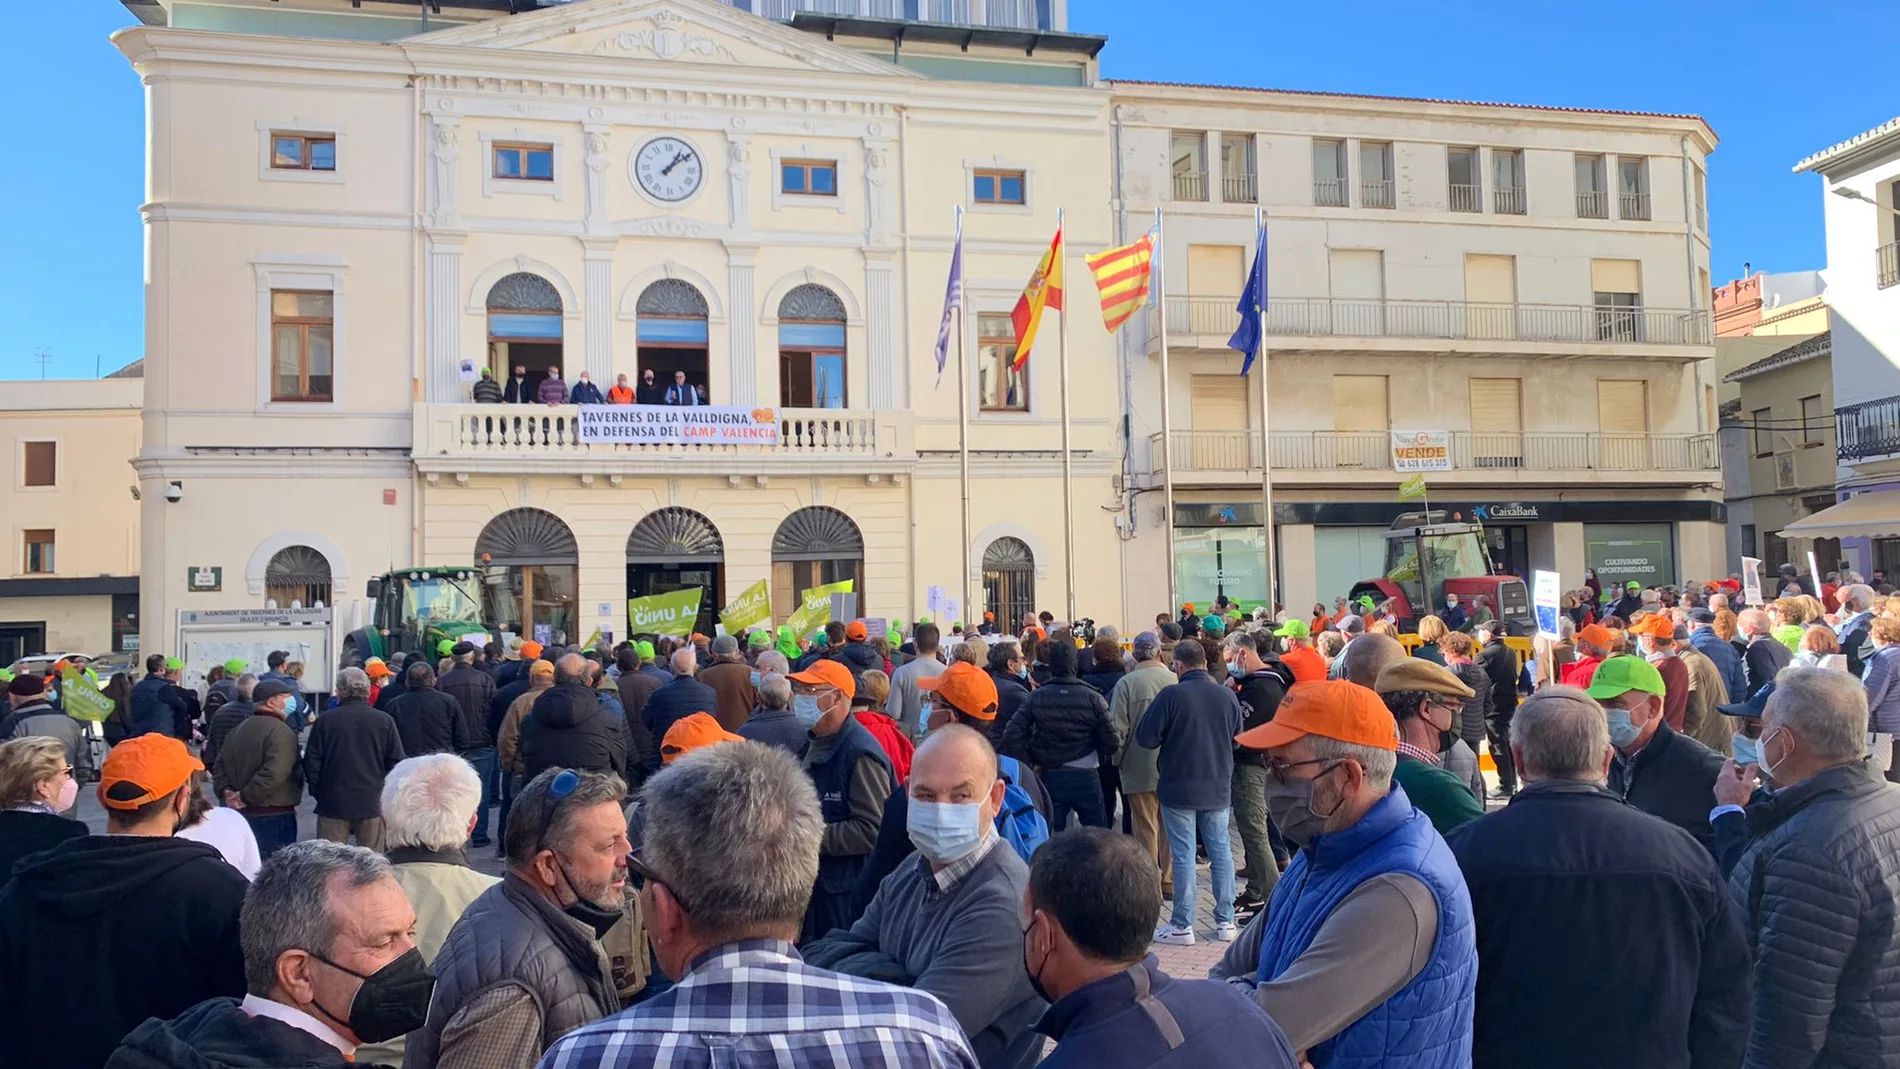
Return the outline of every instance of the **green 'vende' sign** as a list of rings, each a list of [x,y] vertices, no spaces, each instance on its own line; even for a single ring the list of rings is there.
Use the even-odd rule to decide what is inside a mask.
[[[630,599],[628,603],[630,633],[636,634],[647,633],[666,636],[683,637],[691,634],[700,610],[703,588],[692,588],[684,590],[638,598]]]
[[[61,702],[67,715],[81,720],[98,722],[106,720],[114,710],[114,701],[108,698],[77,669],[69,666],[62,672],[61,689]]]
[[[769,625],[771,617],[768,586],[766,580],[760,580],[745,590],[720,612],[721,622],[729,634],[738,635],[754,625],[762,623]]]

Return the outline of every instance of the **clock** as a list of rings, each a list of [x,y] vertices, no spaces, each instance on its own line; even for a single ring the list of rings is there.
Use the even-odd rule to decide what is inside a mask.
[[[690,199],[699,189],[705,176],[703,160],[697,148],[683,139],[673,136],[659,136],[648,141],[635,151],[631,166],[636,186],[654,200],[668,204],[677,204]]]

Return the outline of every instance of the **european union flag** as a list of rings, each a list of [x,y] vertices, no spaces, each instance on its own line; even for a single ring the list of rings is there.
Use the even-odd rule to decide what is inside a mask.
[[[1248,374],[1263,343],[1263,321],[1267,305],[1266,255],[1266,229],[1263,225],[1260,230],[1254,263],[1236,309],[1240,316],[1240,325],[1227,343],[1228,347],[1242,353],[1244,357],[1241,375]]]

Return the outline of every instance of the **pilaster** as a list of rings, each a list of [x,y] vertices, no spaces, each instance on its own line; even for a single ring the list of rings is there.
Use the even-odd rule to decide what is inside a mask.
[[[866,250],[866,302],[865,319],[870,407],[878,412],[897,408],[897,398],[901,389],[895,339],[895,262],[888,253]]]
[[[757,335],[758,314],[755,292],[755,264],[756,246],[728,244],[728,292],[729,362],[728,379],[730,391],[728,403],[735,406],[751,406],[758,403],[758,350]]]
[[[582,304],[583,322],[584,365],[594,381],[604,390],[613,384],[613,341],[612,262],[616,238],[585,238],[583,242],[584,279]]]

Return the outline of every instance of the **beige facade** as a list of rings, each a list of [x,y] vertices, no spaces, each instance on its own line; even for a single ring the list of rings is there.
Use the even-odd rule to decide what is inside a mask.
[[[1752,491],[1747,526],[1742,538],[1770,575],[1782,564],[1793,563],[1806,574],[1808,553],[1813,552],[1823,572],[1833,570],[1842,559],[1839,539],[1783,539],[1778,532],[1793,522],[1836,504],[1836,445],[1830,333],[1825,331],[1798,341],[1729,374],[1724,380],[1739,388],[1736,434],[1747,458],[1747,485]]]
[[[136,614],[140,546],[136,475],[129,464],[139,454],[143,382],[140,378],[111,378],[94,381],[12,381],[0,395],[0,453],[8,464],[0,491],[0,532],[7,540],[5,566],[0,568],[0,668],[25,654],[46,651],[105,653],[123,649],[122,635],[137,633],[124,622],[115,628],[114,595],[120,598],[120,615]]]

